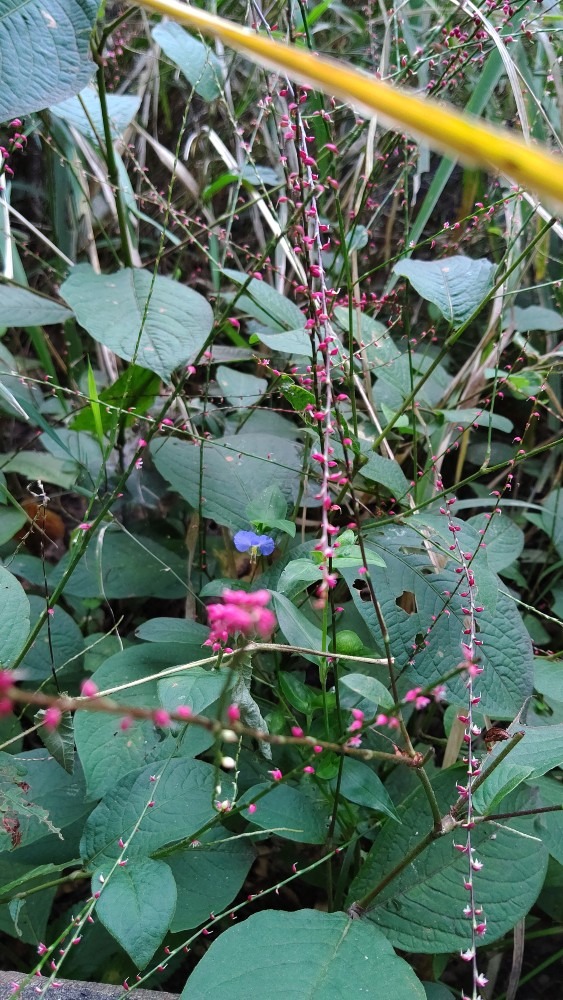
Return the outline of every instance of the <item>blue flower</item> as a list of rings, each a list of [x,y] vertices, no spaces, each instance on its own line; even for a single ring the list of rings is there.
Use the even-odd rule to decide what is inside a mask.
[[[267,535],[257,535],[254,531],[242,530],[235,534],[234,539],[235,548],[240,552],[246,552],[250,551],[251,557],[255,559],[258,554],[268,556],[274,551],[275,545],[274,539]]]

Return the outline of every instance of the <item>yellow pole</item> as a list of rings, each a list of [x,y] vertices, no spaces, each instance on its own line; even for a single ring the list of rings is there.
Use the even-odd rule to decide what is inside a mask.
[[[538,145],[530,146],[507,130],[485,125],[478,119],[454,110],[433,99],[418,96],[404,89],[391,86],[334,59],[318,55],[298,46],[279,42],[177,0],[139,0],[139,5],[204,34],[219,38],[225,44],[245,54],[258,63],[351,104],[367,117],[375,113],[387,122],[425,140],[431,147],[455,154],[465,161],[505,176],[517,184],[563,205],[563,158]]]

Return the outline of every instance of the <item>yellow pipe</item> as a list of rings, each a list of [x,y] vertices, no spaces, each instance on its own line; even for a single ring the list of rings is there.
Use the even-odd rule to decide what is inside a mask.
[[[320,56],[300,47],[279,42],[177,0],[139,0],[140,6],[208,35],[216,37],[229,46],[248,55],[258,63],[351,104],[363,114],[370,116],[375,113],[390,124],[424,139],[430,146],[456,155],[465,161],[503,175],[519,185],[563,204],[563,158],[538,145],[529,146],[507,131],[484,124],[478,119],[453,110],[433,99],[418,96],[404,89],[391,86],[334,59]]]

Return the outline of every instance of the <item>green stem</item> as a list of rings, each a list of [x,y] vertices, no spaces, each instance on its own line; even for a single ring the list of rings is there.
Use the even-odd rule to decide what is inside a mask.
[[[98,89],[104,132],[106,159],[109,179],[115,196],[117,216],[121,240],[121,254],[124,265],[128,268],[133,268],[130,244],[130,239],[124,203],[120,183],[112,136],[108,110],[104,71],[103,65],[101,61],[101,51],[98,51],[96,60],[98,64],[97,75]]]
[[[350,909],[352,915],[361,916],[366,911],[373,901],[383,890],[388,885],[418,857],[435,840],[441,835],[433,828],[407,853],[403,859],[394,866],[375,887],[368,892],[359,900],[353,903]]]

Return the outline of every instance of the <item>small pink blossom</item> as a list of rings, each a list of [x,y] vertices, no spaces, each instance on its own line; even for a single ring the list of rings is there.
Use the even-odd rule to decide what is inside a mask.
[[[283,776],[282,772],[279,768],[275,768],[267,772],[269,773],[274,781],[278,781],[282,780]]]
[[[87,522],[83,522],[78,525],[78,529],[84,531],[90,530],[91,526],[92,526],[91,523]]]
[[[238,721],[240,718],[240,710],[238,704],[231,704],[227,710],[227,716],[230,721]]]
[[[45,728],[52,730],[56,729],[61,722],[62,714],[61,710],[55,706],[51,706],[46,709],[44,717],[44,724]]]
[[[307,765],[303,767],[303,772],[307,774],[313,774],[315,773],[315,769],[312,765]]]
[[[165,710],[161,708],[157,708],[152,712],[153,719],[156,725],[162,728],[169,727],[171,720],[169,713]]]
[[[248,807],[248,813],[252,815],[256,812],[257,808],[257,806],[255,803],[251,803]]]
[[[94,681],[90,679],[85,679],[81,685],[81,693],[83,697],[91,697],[95,696],[98,692],[98,688]]]

